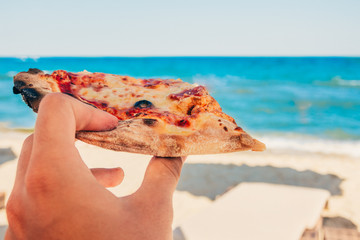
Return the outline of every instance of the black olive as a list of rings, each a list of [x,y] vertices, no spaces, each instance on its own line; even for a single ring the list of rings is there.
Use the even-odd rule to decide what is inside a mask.
[[[149,101],[145,100],[141,100],[139,101],[134,104],[134,108],[144,109],[145,108],[152,108],[153,106],[153,104]]]

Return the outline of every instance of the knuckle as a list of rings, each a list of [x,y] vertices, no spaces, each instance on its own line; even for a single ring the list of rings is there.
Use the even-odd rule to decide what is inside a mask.
[[[33,140],[33,134],[29,135],[31,136],[26,137],[26,138],[23,143],[23,147],[22,145],[23,148],[28,148],[32,146]]]
[[[167,169],[168,169],[170,174],[177,180],[180,178],[182,166],[182,162],[181,158],[162,158],[162,162]]]
[[[51,107],[56,106],[63,105],[64,103],[68,98],[68,96],[64,94],[60,93],[51,93],[46,95],[45,95],[43,99],[42,99],[40,103],[40,107],[49,106]]]
[[[51,190],[55,188],[53,182],[50,177],[45,174],[39,172],[37,173],[33,173],[29,174],[25,177],[24,184],[28,194],[33,196],[40,195],[48,194],[49,193],[53,191]]]
[[[23,205],[21,199],[18,197],[14,196],[14,194],[11,194],[8,201],[6,205],[6,213],[8,221],[10,226],[15,227],[20,227],[23,225],[24,221],[23,222],[24,216],[23,217],[24,212],[22,206]]]
[[[50,209],[46,206],[46,202],[42,201],[36,201],[40,199],[34,199],[34,197],[31,197],[31,193],[27,192],[28,193],[24,194],[20,191],[16,192],[13,192],[10,196],[6,206],[6,214],[9,225],[9,229],[16,238],[17,239],[29,239],[24,237],[29,233],[29,227],[33,230],[38,228],[43,230],[46,229],[53,220],[53,215],[51,207]],[[29,221],[34,219],[37,221],[29,225]],[[44,239],[39,237],[38,239]],[[31,239],[36,239],[34,238],[28,238]]]
[[[56,102],[60,99],[62,98],[62,94],[58,93],[52,93],[45,95],[43,99],[42,98],[43,104],[47,103],[47,104],[49,103]]]

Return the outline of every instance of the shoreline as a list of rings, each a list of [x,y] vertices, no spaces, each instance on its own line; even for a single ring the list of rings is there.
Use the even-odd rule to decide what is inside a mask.
[[[360,186],[360,162],[358,158],[349,154],[344,154],[347,148],[342,148],[335,144],[329,146],[329,142],[319,144],[320,148],[323,145],[331,149],[337,146],[341,151],[336,153],[329,151],[309,151],[305,148],[296,150],[289,148],[289,145],[283,146],[270,136],[266,137],[256,136],[267,144],[268,149],[264,152],[241,152],[224,154],[189,156],[184,166],[178,187],[174,195],[174,228],[191,216],[211,205],[218,197],[232,187],[245,182],[259,182],[324,189],[331,193],[327,210],[323,212],[323,217],[339,217],[347,219],[360,228],[360,194],[358,190]],[[86,164],[90,167],[122,167],[126,174],[123,183],[119,186],[109,190],[118,196],[125,196],[137,190],[141,183],[150,156],[112,151],[103,149],[78,141],[76,144]],[[0,192],[4,191],[8,199],[14,181],[17,161],[23,141],[30,133],[15,131],[4,131],[0,130]],[[7,222],[4,209],[0,209],[0,226],[6,226]],[[351,147],[347,142],[343,146]],[[309,141],[308,145],[315,144]]]
[[[266,144],[268,150],[279,152],[304,153],[312,153],[337,155],[339,157],[349,157],[360,158],[360,151],[356,151],[360,148],[360,139],[336,138],[327,138],[323,136],[319,136],[292,132],[271,132],[263,133],[244,129],[256,139],[258,139]],[[0,121],[0,136],[2,133],[25,134],[30,134],[34,132],[34,127],[8,127],[6,123]]]

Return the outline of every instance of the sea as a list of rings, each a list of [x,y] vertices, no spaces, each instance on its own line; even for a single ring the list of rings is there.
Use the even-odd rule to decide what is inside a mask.
[[[86,70],[92,72],[102,72],[144,78],[182,79],[183,81],[205,85],[222,107],[224,112],[234,117],[238,125],[245,130],[258,137],[274,149],[285,147],[289,149],[336,154],[344,154],[360,158],[360,57],[20,57],[16,58],[0,58],[0,127],[8,129],[33,128],[37,116],[23,102],[20,95],[14,95],[12,91],[13,82],[13,76],[22,71],[26,71],[30,68],[37,68],[49,73],[59,69],[75,72]]]

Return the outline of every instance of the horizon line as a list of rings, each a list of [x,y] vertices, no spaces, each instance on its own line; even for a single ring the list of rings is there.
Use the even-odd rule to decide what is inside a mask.
[[[260,57],[264,58],[269,57],[277,57],[281,58],[292,57],[296,58],[307,57],[319,58],[324,57],[343,57],[356,58],[360,57],[360,53],[359,55],[0,55],[0,58],[17,58],[24,59],[28,58],[32,59],[45,58],[65,58],[69,57],[80,58],[114,58],[118,57],[129,58],[163,58],[170,57],[168,58],[195,57],[193,58],[200,57],[227,57],[255,57],[253,58]]]

